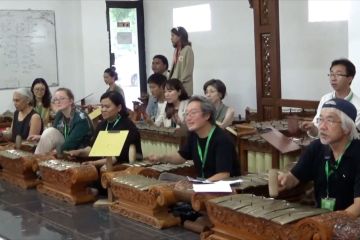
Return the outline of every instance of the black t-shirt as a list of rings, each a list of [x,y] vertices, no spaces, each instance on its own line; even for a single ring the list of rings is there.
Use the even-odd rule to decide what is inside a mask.
[[[117,130],[129,130],[129,132],[125,141],[124,145],[120,154],[117,158],[118,163],[130,162],[129,161],[129,145],[134,144],[136,148],[136,153],[142,155],[141,142],[140,138],[140,134],[137,128],[133,122],[127,117],[125,117],[116,122],[116,121],[109,123],[105,120],[99,123],[96,129],[94,137],[92,140],[91,146],[93,145],[99,133],[99,131],[103,131],[107,129],[108,131]]]
[[[291,171],[294,176],[302,182],[314,180],[315,195],[317,207],[321,207],[321,198],[325,198],[327,195],[327,185],[329,185],[329,197],[336,199],[335,210],[343,210],[353,204],[355,198],[360,196],[360,141],[354,139],[342,156],[340,164],[336,170],[332,167],[334,172],[329,176],[329,184],[327,182],[325,171],[325,167],[326,161],[329,161],[329,166],[334,166],[335,160],[329,145],[325,145],[321,144],[320,140],[314,140],[307,148],[300,158],[298,162]]]
[[[231,139],[223,130],[218,127],[216,127],[214,132],[209,143],[208,151],[204,168],[204,175],[203,177],[208,178],[218,173],[223,172],[229,172],[231,176],[238,176],[240,172],[239,162],[237,158],[235,147]],[[202,177],[202,164],[198,152],[197,144],[199,140],[199,143],[204,155],[207,138],[200,139],[195,132],[190,132],[188,136],[187,140],[184,146],[179,150],[179,154],[185,159],[194,161],[194,165],[196,169],[198,176]]]
[[[14,116],[12,126],[12,141],[15,142],[17,134],[21,136],[22,140],[26,140],[28,138],[30,130],[30,122],[33,115],[35,114],[39,115],[35,110],[31,110],[22,121],[18,121],[18,119],[19,111],[17,109],[14,113]],[[43,123],[41,119],[41,130],[40,134],[42,133],[43,129]]]

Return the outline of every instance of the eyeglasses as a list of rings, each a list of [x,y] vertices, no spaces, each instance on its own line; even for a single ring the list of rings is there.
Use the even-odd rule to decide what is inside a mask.
[[[326,75],[330,78],[334,77],[335,78],[347,77],[349,76],[345,74],[335,73],[330,73]]]
[[[199,110],[193,110],[185,113],[185,117],[192,117],[199,113],[201,113],[201,111]]]
[[[54,98],[52,99],[52,103],[61,102],[65,101],[66,100],[70,98],[60,97],[62,98]]]
[[[36,92],[45,92],[45,88],[34,88],[33,91]]]
[[[341,121],[338,121],[332,118],[322,118],[320,117],[316,119],[317,124],[319,125],[325,123],[327,125],[332,126],[338,123],[341,123]]]

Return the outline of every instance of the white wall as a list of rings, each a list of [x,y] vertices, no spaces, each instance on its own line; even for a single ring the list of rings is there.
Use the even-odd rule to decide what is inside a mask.
[[[360,20],[359,14],[360,10],[360,1],[355,1],[355,0],[351,2],[351,11],[349,25],[349,58],[357,67],[357,73],[352,83],[352,88],[353,92],[359,96],[360,96],[360,83],[359,79],[360,71],[360,55],[359,57],[360,49],[360,30],[359,32]]]
[[[347,22],[308,22],[308,5],[306,0],[279,0],[279,12],[281,60],[281,64],[282,98],[289,99],[301,99],[318,100],[326,93],[332,91],[327,75],[329,72],[329,68],[332,60],[345,57],[348,57],[348,26]]]
[[[244,110],[246,106],[256,107],[255,52],[253,26],[253,11],[249,7],[248,1],[233,1],[235,0],[223,1],[214,0],[206,1],[190,1],[144,0],[145,24],[145,33],[147,73],[151,73],[151,58],[156,54],[162,54],[166,56],[171,64],[173,53],[173,48],[170,41],[170,29],[173,27],[172,22],[172,14],[173,8],[209,3],[211,10],[212,31],[206,32],[195,32],[189,33],[189,39],[192,43],[195,58],[194,77],[194,94],[203,94],[202,85],[208,80],[212,78],[218,78],[225,82],[228,94],[223,102],[234,107],[237,113],[244,114]]]
[[[84,85],[83,89],[84,97],[94,92],[94,94],[85,100],[88,102],[98,103],[102,93],[104,93],[107,87],[104,82],[103,75],[104,70],[109,67],[109,47],[106,17],[106,3],[102,0],[81,0],[82,37],[83,41],[82,47],[83,53],[84,75]]]
[[[32,0],[2,1],[0,3],[0,9],[15,10],[19,9],[48,10],[54,10],[55,12],[57,48],[58,62],[58,73],[60,86],[70,87],[74,92],[75,96],[83,95],[84,75],[82,49],[83,44],[82,38],[80,8],[81,6],[79,1],[64,1],[58,0],[48,1]],[[13,110],[12,95],[13,90],[0,90],[0,114],[9,108]]]

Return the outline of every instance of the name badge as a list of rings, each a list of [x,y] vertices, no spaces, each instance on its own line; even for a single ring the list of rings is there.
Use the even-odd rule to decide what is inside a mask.
[[[321,208],[331,210],[329,211],[333,211],[335,206],[336,199],[334,198],[322,198],[321,201]]]

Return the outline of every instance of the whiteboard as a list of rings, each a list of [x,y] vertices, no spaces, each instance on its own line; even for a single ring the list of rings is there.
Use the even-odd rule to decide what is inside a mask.
[[[54,11],[42,10],[0,10],[0,89],[7,89],[23,87],[30,87],[35,78],[44,78],[47,82],[49,86],[58,86],[57,51],[56,44],[55,15]]]

